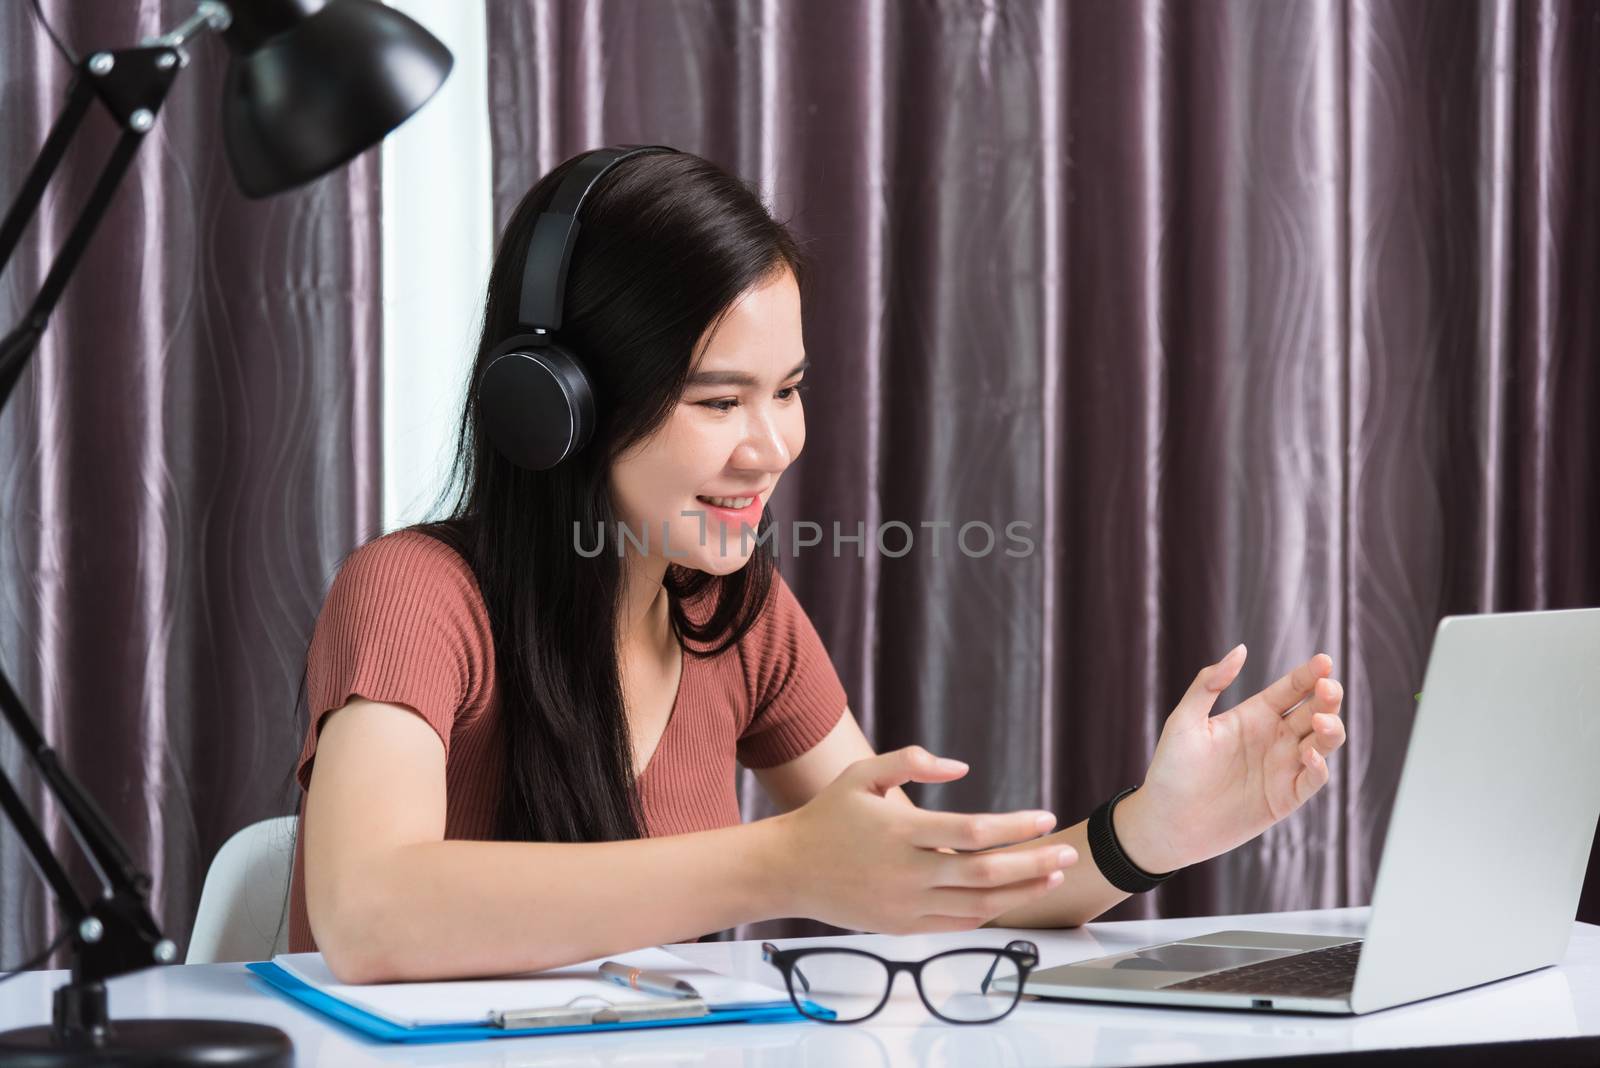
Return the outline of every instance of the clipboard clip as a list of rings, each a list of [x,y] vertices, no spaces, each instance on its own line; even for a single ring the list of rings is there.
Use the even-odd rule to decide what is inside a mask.
[[[637,1003],[615,1004],[593,995],[584,995],[583,999],[593,997],[604,1002],[603,1007],[569,1005],[491,1012],[490,1025],[505,1029],[542,1028],[580,1026],[595,1024],[702,1017],[710,1013],[708,1003],[699,997]]]

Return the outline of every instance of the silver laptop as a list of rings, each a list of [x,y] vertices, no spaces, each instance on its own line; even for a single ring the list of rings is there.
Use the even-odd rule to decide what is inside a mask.
[[[1365,938],[1227,930],[1039,971],[1028,978],[1024,993],[1047,997],[1273,1011],[1360,1014],[1447,993],[1552,965],[1565,954],[1600,810],[1600,608],[1445,617],[1437,628],[1376,881]]]

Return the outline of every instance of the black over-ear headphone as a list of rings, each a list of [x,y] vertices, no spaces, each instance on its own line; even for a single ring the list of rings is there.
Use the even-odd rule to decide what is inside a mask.
[[[563,179],[548,207],[537,218],[524,261],[517,331],[497,344],[477,385],[482,427],[495,448],[519,467],[546,471],[582,449],[592,437],[595,421],[594,390],[579,358],[555,338],[561,322],[569,261],[579,228],[578,214],[589,191],[613,167],[637,155],[678,151],[667,145],[605,147],[582,155]]]

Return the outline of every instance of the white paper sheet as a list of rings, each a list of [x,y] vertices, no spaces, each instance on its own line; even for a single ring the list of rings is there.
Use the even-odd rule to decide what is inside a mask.
[[[335,998],[404,1027],[457,1024],[484,1024],[494,1013],[565,1005],[588,995],[576,1005],[603,1007],[599,998],[614,1005],[665,1000],[658,995],[634,991],[600,977],[598,965],[608,959],[632,967],[664,972],[692,983],[713,1010],[788,1003],[787,991],[778,985],[769,986],[719,975],[659,948],[649,948],[539,973],[495,979],[351,985],[338,983],[318,953],[286,954],[275,956],[274,963],[311,986]]]

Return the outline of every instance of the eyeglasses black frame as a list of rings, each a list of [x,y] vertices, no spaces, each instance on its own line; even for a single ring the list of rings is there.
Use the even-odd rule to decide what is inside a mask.
[[[793,1004],[807,1018],[833,1024],[862,1023],[878,1014],[888,1002],[899,972],[910,972],[920,999],[931,1014],[942,1021],[954,1024],[983,1024],[997,1022],[1011,1013],[1020,1001],[1027,978],[1039,961],[1038,947],[1029,940],[1013,940],[1001,948],[987,947],[963,947],[942,951],[918,961],[896,961],[858,948],[838,946],[810,946],[785,950],[770,942],[762,943],[763,960],[777,968],[783,976]],[[985,994],[1002,957],[1016,965],[1018,981],[1010,1004],[996,1016],[983,1019],[956,1019],[940,1013],[926,995],[921,982],[922,969],[931,962],[954,955],[969,955],[976,953],[995,955],[995,960],[979,989]],[[795,989],[796,964],[808,956],[822,954],[849,954],[867,958],[883,965],[886,972],[886,983],[879,1003],[866,1015],[847,1020],[816,1015],[807,1009],[808,1004]],[[809,983],[801,973],[800,982],[809,988]]]

